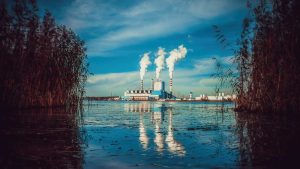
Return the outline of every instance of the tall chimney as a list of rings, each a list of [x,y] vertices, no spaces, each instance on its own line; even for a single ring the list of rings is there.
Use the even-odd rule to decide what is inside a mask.
[[[173,81],[172,83],[172,77],[169,82],[170,92],[171,95],[172,93],[172,85]]]
[[[141,85],[140,83],[141,87],[141,90],[143,90],[143,80],[141,80]]]
[[[151,90],[154,90],[154,81],[152,77],[151,82]]]

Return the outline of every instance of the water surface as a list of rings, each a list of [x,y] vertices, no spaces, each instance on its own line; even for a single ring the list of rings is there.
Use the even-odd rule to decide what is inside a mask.
[[[52,109],[34,109],[14,111],[0,110],[0,165],[2,169],[23,168],[45,168],[92,169],[96,168],[107,169],[122,169],[133,168],[142,169],[187,168],[191,169],[196,168],[292,168],[299,163],[299,136],[300,131],[299,120],[292,117],[284,116],[263,115],[247,113],[234,113],[232,103],[194,102],[148,102],[96,101],[89,105],[85,105],[82,111],[75,109],[56,108]]]
[[[86,147],[84,147],[84,168],[189,168],[235,168],[240,166],[239,157],[239,142],[236,130],[235,114],[232,109],[234,104],[227,103],[221,112],[221,103],[186,103],[178,102],[174,103],[166,102],[98,102],[97,105],[91,106],[87,108],[84,114],[84,122],[83,129],[86,133]]]

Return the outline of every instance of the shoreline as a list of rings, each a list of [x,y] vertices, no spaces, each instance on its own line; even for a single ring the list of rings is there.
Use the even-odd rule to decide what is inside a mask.
[[[230,103],[234,103],[236,101],[230,100],[167,100],[169,99],[163,100],[127,100],[117,99],[117,100],[110,97],[109,98],[95,97],[87,97],[89,98],[84,98],[85,101],[114,101],[119,102],[117,101],[133,102],[146,102],[144,101],[151,102],[222,102],[226,103],[226,102]]]

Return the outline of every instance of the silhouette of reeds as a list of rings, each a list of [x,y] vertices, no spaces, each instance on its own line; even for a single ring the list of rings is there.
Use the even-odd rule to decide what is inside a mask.
[[[244,20],[243,28],[237,49],[234,49],[234,55],[233,59],[237,69],[237,77],[233,74],[228,78],[226,73],[219,76],[222,82],[225,78],[229,79],[237,94],[238,98],[237,100],[238,110],[244,110],[253,112],[278,113],[294,113],[299,114],[300,110],[300,75],[300,56],[299,58],[300,48],[299,34],[300,32],[300,15],[297,13],[300,8],[300,1],[294,0],[260,0],[252,4],[248,2],[249,11],[250,11],[249,17]],[[219,28],[215,26],[214,28],[220,43],[228,47],[228,43]]]
[[[5,0],[1,0],[0,11],[0,81],[0,107],[24,108],[33,107],[42,107],[65,106],[77,105],[81,103],[84,92],[84,84],[86,80],[88,72],[86,58],[84,42],[70,29],[65,26],[57,25],[53,17],[49,11],[46,11],[44,17],[41,19],[38,14],[38,8],[35,0],[16,0],[8,4]]]

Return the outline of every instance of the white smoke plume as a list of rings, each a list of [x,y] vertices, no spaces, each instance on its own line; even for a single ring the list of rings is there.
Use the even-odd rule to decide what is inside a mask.
[[[159,49],[157,53],[157,57],[154,62],[155,62],[156,66],[156,79],[159,79],[160,73],[163,68],[164,70],[165,63],[164,63],[166,51],[165,53],[164,48],[159,47]]]
[[[170,56],[166,59],[167,66],[169,70],[169,77],[172,78],[173,78],[174,67],[176,62],[181,59],[185,57],[187,53],[187,49],[182,45],[181,45],[177,48],[179,49],[174,49],[170,52]]]
[[[140,61],[140,76],[141,80],[143,80],[146,72],[147,71],[147,67],[151,64],[149,56],[150,52],[146,53],[145,53]]]

